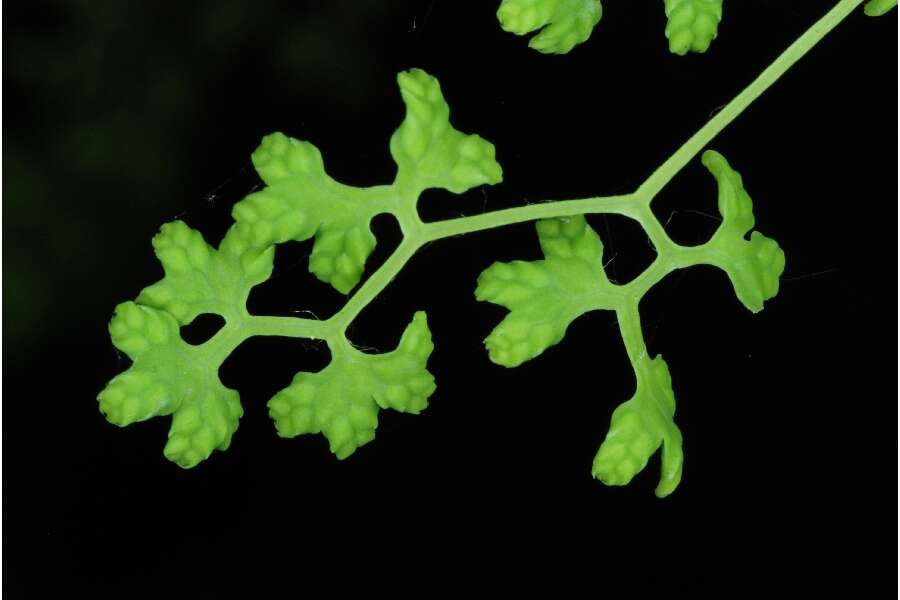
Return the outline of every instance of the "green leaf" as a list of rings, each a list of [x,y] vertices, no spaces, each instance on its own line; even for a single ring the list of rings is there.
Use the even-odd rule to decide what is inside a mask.
[[[155,253],[163,265],[166,277],[142,291],[137,300],[141,304],[167,311],[182,324],[188,324],[200,313],[214,313],[233,318],[243,313],[247,297],[252,287],[268,278],[272,273],[274,251],[271,247],[261,250],[240,243],[233,230],[228,233],[217,251],[208,245],[199,232],[190,228],[183,221],[175,221],[164,225],[152,241]]]
[[[529,41],[530,47],[543,53],[562,54],[568,53],[577,45],[587,40],[602,16],[602,7],[599,0],[503,0],[497,12],[498,20],[505,31],[519,35],[524,35],[543,27],[544,29]]]
[[[268,403],[270,415],[275,421],[278,434],[284,438],[307,433],[323,433],[330,443],[330,449],[340,459],[346,458],[360,446],[374,439],[379,408],[417,414],[427,406],[427,400],[435,389],[434,379],[425,367],[433,347],[425,312],[417,312],[403,334],[397,348],[392,352],[376,355],[364,354],[351,347],[332,349],[332,360],[326,368],[316,373],[299,372],[289,386],[274,396]]]
[[[225,387],[218,378],[218,365],[211,366],[203,353],[202,347],[191,346],[181,340],[177,321],[168,312],[126,301],[117,307],[109,328],[114,345],[134,361],[128,370],[112,379],[98,397],[100,410],[112,424],[124,426],[156,416],[173,414],[173,419],[164,453],[166,457],[184,468],[191,468],[208,457],[214,449],[226,450],[242,414],[238,393]]]
[[[398,80],[407,111],[405,119],[390,139],[391,153],[398,166],[397,180],[391,185],[360,188],[340,184],[326,173],[320,152],[312,144],[275,133],[265,137],[252,156],[253,165],[267,186],[237,203],[233,210],[236,236],[259,248],[289,241],[302,241],[316,236],[309,262],[309,271],[345,295],[358,284],[376,241],[370,229],[371,219],[377,214],[397,211],[402,205],[414,210],[419,192],[437,186],[459,194],[475,186],[502,181],[502,171],[495,159],[494,145],[476,135],[464,135],[449,124],[449,108],[443,97],[437,80],[420,69],[399,73]]]
[[[315,241],[309,265],[310,271],[345,295],[358,283],[368,257],[374,248],[376,241],[369,227],[370,219],[382,209],[381,201],[389,194],[387,187],[357,188],[340,184],[327,175],[319,150],[311,144],[288,137],[279,132],[264,137],[260,146],[252,155],[253,164],[261,177],[268,185],[263,190],[251,194],[234,206],[235,234],[260,248],[288,241],[303,241],[315,235]]]
[[[666,364],[661,357],[650,359],[645,356],[640,359],[636,369],[637,387],[635,395],[628,401],[620,405],[613,413],[610,428],[593,461],[592,475],[607,485],[627,485],[635,475],[644,469],[651,456],[662,446],[662,475],[655,492],[658,497],[665,497],[675,490],[681,480],[683,460],[682,437],[679,429],[674,422],[675,400],[671,385],[671,378]]]
[[[475,295],[478,300],[491,302],[508,308],[510,312],[485,340],[490,359],[497,364],[512,367],[537,356],[547,348],[561,341],[570,323],[580,315],[590,310],[616,307],[620,297],[607,278],[602,265],[602,242],[582,215],[570,217],[541,220],[536,226],[545,260],[529,262],[494,263],[480,275]]]
[[[484,184],[495,184],[502,181],[502,169],[495,159],[494,145],[477,135],[467,135],[453,128],[449,121],[449,108],[443,97],[438,80],[420,69],[413,69],[398,74],[397,79],[406,108],[406,117],[390,139],[390,152],[398,166],[397,182],[402,185],[410,181],[417,193],[426,188],[443,188],[455,193],[460,194],[471,188]]]
[[[746,234],[754,227],[752,200],[744,188],[740,174],[733,170],[723,156],[709,149],[702,156],[703,165],[716,177],[719,191],[718,200],[719,210],[723,217],[723,223],[705,247],[709,249],[708,262],[725,270],[731,281],[739,300],[754,313],[763,309],[764,302],[778,294],[779,279],[785,268],[785,255],[776,242],[758,232],[753,232],[749,240],[745,239]]]
[[[864,13],[869,16],[880,16],[886,14],[891,9],[898,5],[898,0],[869,0],[864,7]]]
[[[669,42],[670,52],[679,55],[684,55],[689,51],[704,53],[718,34],[718,25],[722,18],[723,0],[665,0],[665,12],[668,20],[666,25],[665,34]]]

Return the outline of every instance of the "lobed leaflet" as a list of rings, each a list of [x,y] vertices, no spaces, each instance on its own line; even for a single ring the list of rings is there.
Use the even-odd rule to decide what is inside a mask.
[[[291,384],[268,400],[269,413],[280,437],[322,432],[339,460],[374,438],[380,409],[420,413],[437,387],[426,365],[434,348],[425,312],[415,312],[393,351],[368,355],[353,347],[344,334],[352,321],[383,289],[422,245],[447,237],[532,220],[544,259],[491,264],[478,276],[474,298],[506,307],[510,311],[484,339],[489,360],[512,369],[563,340],[569,324],[584,312],[614,310],[637,384],[633,397],[614,410],[608,431],[594,458],[592,474],[607,485],[627,485],[656,451],[662,451],[662,472],[656,495],[667,496],[679,486],[684,458],[671,376],[663,357],[649,355],[641,332],[639,300],[670,271],[701,264],[717,266],[727,275],[741,304],[754,313],[777,294],[786,259],[777,242],[754,230],[753,204],[740,175],[723,156],[712,150],[702,152],[702,164],[717,181],[721,226],[702,246],[686,247],[673,243],[649,208],[656,194],[710,140],[863,0],[842,0],[631,194],[544,203],[424,224],[416,211],[420,193],[434,187],[457,193],[503,180],[492,143],[454,129],[437,79],[417,68],[397,76],[407,115],[390,139],[390,151],[399,171],[392,184],[362,188],[344,185],[328,175],[317,147],[277,132],[265,137],[251,160],[266,186],[233,206],[234,223],[216,249],[182,221],[166,223],[152,241],[166,276],[117,307],[108,328],[114,345],[133,361],[129,369],[113,378],[98,396],[100,410],[112,424],[124,426],[159,416],[173,416],[164,456],[187,469],[228,447],[243,414],[238,392],[224,387],[217,374],[222,363],[244,339],[262,334],[325,340],[332,360],[320,373],[297,372]],[[319,279],[351,297],[342,309],[328,320],[250,315],[245,306],[251,288],[271,277],[275,245],[315,238],[308,268]],[[505,27],[520,34],[550,23],[531,45],[543,51],[564,52],[587,38],[602,13],[596,0],[504,0],[499,12]],[[634,219],[644,228],[658,255],[652,264],[629,284],[613,284],[604,273],[601,240],[583,216],[614,212]],[[721,0],[666,0],[671,45],[705,51],[721,15]],[[387,261],[360,285],[367,259],[377,243],[369,227],[372,217],[391,212],[399,221],[404,240]],[[179,328],[205,313],[221,315],[226,325],[206,343],[191,346],[180,338]],[[865,6],[866,14],[882,14],[897,2],[872,0]]]

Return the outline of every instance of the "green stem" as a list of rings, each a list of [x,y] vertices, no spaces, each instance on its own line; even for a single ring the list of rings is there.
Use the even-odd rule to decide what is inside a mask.
[[[640,383],[642,372],[641,366],[647,357],[647,349],[644,340],[640,320],[638,300],[627,303],[620,308],[616,310],[620,331],[626,350],[627,354]]]
[[[321,321],[295,317],[265,316],[250,315],[244,323],[244,328],[249,331],[251,336],[283,336],[287,330],[292,337],[301,337],[311,339],[328,339],[334,332],[331,320]]]
[[[641,185],[637,193],[648,205],[664,186],[718,134],[823,38],[865,0],[842,0],[794,42],[749,85],[733,99],[686,142]]]
[[[343,332],[358,315],[396,276],[418,249],[426,243],[449,237],[538,219],[569,216],[592,213],[614,213],[632,217],[640,221],[641,207],[635,203],[634,195],[628,195],[561,201],[554,201],[491,212],[475,216],[425,223],[404,215],[399,215],[401,228],[404,232],[404,240],[386,262],[370,276],[339,312],[329,320],[337,332]]]
[[[662,225],[655,216],[650,208],[648,204],[642,204],[633,216],[642,226],[655,249],[658,256],[664,256],[670,253],[674,253],[680,247],[673,241],[665,231]]]
[[[415,234],[405,238],[391,256],[364,282],[362,286],[348,301],[341,310],[328,320],[335,332],[345,333],[347,328],[360,312],[390,283],[421,245],[420,239]]]
[[[246,339],[261,336],[290,337],[310,339],[330,340],[335,337],[334,326],[329,320],[323,321],[294,317],[272,316],[257,316],[244,313],[233,320],[228,318],[225,325],[209,340],[195,350],[202,353],[204,362],[211,365],[220,365]]]
[[[637,277],[627,284],[621,286],[624,294],[628,297],[637,299],[642,297],[654,286],[670,273],[676,270],[702,264],[712,264],[709,258],[712,252],[707,244],[700,246],[689,247],[681,246],[673,243],[671,249],[664,253],[659,253],[651,265]]]
[[[635,218],[640,208],[636,205],[634,195],[598,197],[583,199],[546,202],[490,212],[479,215],[426,223],[421,227],[425,241],[431,241],[462,234],[470,233],[513,224],[541,219],[570,216],[582,214],[618,214]]]
[[[281,317],[252,317],[253,325],[248,328],[249,335],[274,335],[328,339],[334,335],[345,334],[347,328],[363,309],[379,295],[423,244],[445,238],[534,220],[594,213],[618,214],[633,218],[641,223],[657,252],[657,258],[645,272],[622,289],[630,296],[637,299],[672,270],[707,261],[702,247],[692,248],[679,246],[672,241],[650,209],[650,203],[662,188],[719,133],[839,23],[865,0],[840,0],[834,7],[794,42],[747,87],[733,99],[644,181],[635,193],[628,195],[545,202],[471,216],[428,223],[423,223],[414,210],[391,210],[399,219],[404,239],[388,260],[367,279],[340,311],[328,320],[320,322]],[[627,318],[624,326],[633,333],[641,333],[636,301],[632,310],[618,311],[620,319]]]

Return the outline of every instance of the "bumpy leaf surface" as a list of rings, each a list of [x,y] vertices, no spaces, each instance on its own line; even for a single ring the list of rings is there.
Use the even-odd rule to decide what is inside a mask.
[[[405,119],[390,139],[390,151],[398,167],[397,179],[392,185],[358,188],[338,183],[326,173],[320,151],[312,144],[277,133],[266,136],[252,156],[253,165],[267,186],[236,204],[233,211],[238,236],[261,248],[288,241],[302,241],[316,236],[308,267],[318,278],[345,294],[357,285],[376,242],[369,223],[376,214],[395,209],[405,203],[413,209],[420,191],[437,186],[458,194],[478,185],[499,183],[502,179],[502,169],[495,159],[494,145],[479,136],[465,134],[453,128],[449,121],[449,109],[436,79],[418,68],[398,74],[398,82],[407,111]]]
[[[98,397],[101,411],[112,424],[124,426],[160,415],[174,415],[164,451],[165,456],[184,468],[192,467],[209,456],[214,449],[226,450],[243,412],[236,392],[223,386],[217,375],[218,365],[210,366],[198,347],[189,345],[180,339],[178,324],[173,316],[164,311],[127,301],[117,307],[109,328],[114,345],[132,359],[133,364],[128,370],[112,379]]]
[[[346,458],[359,447],[374,438],[379,408],[417,414],[427,406],[427,399],[435,389],[434,379],[425,367],[433,347],[424,311],[417,312],[403,334],[397,348],[392,352],[376,355],[364,354],[350,347],[333,353],[331,364],[318,373],[299,372],[289,386],[269,400],[269,412],[281,437],[292,437],[307,433],[322,433],[329,440],[331,451],[340,459]]]
[[[723,0],[665,0],[665,12],[668,20],[666,25],[665,34],[669,42],[670,51],[675,54],[684,55],[689,51],[701,53],[706,51],[717,35],[719,22],[722,20]]]
[[[303,241],[315,235],[316,239],[309,262],[310,271],[342,293],[348,293],[359,281],[366,261],[376,242],[368,224],[378,210],[378,202],[388,194],[384,187],[356,188],[339,183],[326,174],[319,150],[311,144],[288,137],[279,132],[265,137],[252,156],[253,165],[268,186],[236,204],[233,210],[237,233],[260,248],[292,240]]]
[[[154,251],[164,267],[165,278],[142,291],[136,302],[119,304],[109,326],[114,345],[132,359],[133,365],[125,372],[113,378],[98,397],[101,411],[111,423],[122,426],[160,415],[173,415],[165,456],[185,468],[192,467],[209,456],[214,449],[227,449],[242,413],[238,393],[221,385],[217,372],[219,365],[211,362],[204,347],[189,345],[180,338],[179,326],[190,322],[200,313],[216,313],[228,320],[238,318],[245,312],[244,304],[251,288],[271,275],[274,247],[256,248],[231,228],[217,250],[209,246],[200,233],[180,221],[164,224],[153,240]]]
[[[269,277],[272,273],[274,249],[270,247],[259,250],[250,248],[231,229],[217,251],[208,245],[201,234],[180,221],[164,224],[152,241],[154,251],[164,267],[165,277],[160,281],[144,289],[136,302],[166,311],[176,318],[180,324],[188,324],[200,313],[215,313],[227,318],[241,313],[251,288]]]
[[[458,194],[481,184],[496,184],[502,180],[502,169],[495,159],[495,148],[491,143],[476,135],[467,135],[453,128],[449,121],[449,108],[442,94],[438,80],[419,68],[398,74],[398,82],[406,109],[405,119],[389,141],[391,154],[398,166],[397,182],[402,185],[409,185],[417,192],[427,188],[443,188]]]
[[[587,40],[602,16],[602,7],[599,0],[503,0],[497,12],[498,19],[503,30],[519,35],[524,35],[543,27],[541,32],[530,40],[529,46],[542,53],[563,54],[568,53],[577,45]]]
[[[681,479],[683,459],[682,438],[680,431],[674,422],[675,400],[671,385],[671,378],[666,364],[660,356],[654,359],[643,357],[637,366],[637,389],[635,395],[616,409],[613,414],[609,431],[593,462],[593,476],[608,485],[627,485],[635,475],[644,469],[650,457],[662,446],[662,475],[656,490],[656,496],[663,497],[674,491]]]
[[[166,456],[187,468],[208,457],[214,448],[227,448],[241,413],[237,393],[224,387],[216,374],[227,351],[250,333],[242,330],[247,321],[246,301],[252,287],[271,276],[275,244],[315,237],[308,268],[343,294],[356,286],[376,242],[369,227],[372,216],[386,212],[408,216],[423,189],[440,186],[458,194],[480,184],[499,182],[503,177],[491,143],[476,135],[466,135],[450,125],[448,108],[436,79],[416,68],[397,76],[407,114],[391,140],[391,150],[399,169],[393,184],[359,189],[341,184],[327,175],[321,155],[314,145],[276,133],[265,137],[251,159],[266,187],[234,205],[234,223],[217,249],[181,221],[165,224],[152,243],[165,271],[165,278],[143,290],[136,301],[120,304],[110,325],[114,344],[135,361],[130,369],[114,378],[98,397],[101,411],[115,424],[124,425],[159,415],[174,415]],[[331,365],[320,373],[298,375],[293,385],[272,401],[272,411],[282,435],[296,435],[304,427],[324,432],[341,458],[372,437],[378,407],[418,413],[434,389],[433,379],[424,367],[432,347],[424,314],[417,314],[394,352],[372,357],[349,348],[334,354]],[[226,329],[201,345],[189,345],[180,338],[179,328],[204,313],[224,316]],[[290,403],[291,420],[280,413],[283,401]]]
[[[764,302],[778,294],[779,279],[785,268],[785,255],[776,242],[754,230],[749,240],[745,239],[746,234],[754,227],[752,200],[744,188],[740,174],[733,170],[723,156],[709,149],[702,156],[703,165],[716,177],[719,191],[718,206],[724,221],[707,245],[710,250],[709,261],[726,271],[740,301],[754,313],[763,309]]]
[[[537,356],[547,348],[561,341],[569,324],[580,315],[590,310],[615,307],[619,298],[614,285],[608,281],[602,265],[602,241],[581,215],[572,217],[541,220],[536,226],[545,261],[495,263],[480,274],[475,295],[478,300],[491,302],[508,308],[510,312],[485,340],[491,361],[511,368]]]

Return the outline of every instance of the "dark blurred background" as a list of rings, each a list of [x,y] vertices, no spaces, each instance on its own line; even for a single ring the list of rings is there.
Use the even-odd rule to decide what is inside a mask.
[[[632,396],[634,381],[611,313],[593,313],[575,321],[564,342],[515,370],[490,364],[481,342],[505,311],[473,300],[475,278],[491,261],[540,257],[531,224],[442,241],[425,248],[352,326],[353,342],[391,350],[413,310],[427,309],[436,347],[429,365],[439,384],[428,410],[416,417],[382,411],[376,440],[338,463],[321,436],[278,439],[264,403],[299,370],[317,370],[328,362],[327,348],[303,340],[252,339],[241,346],[220,370],[224,383],[240,391],[245,413],[230,449],[185,472],[162,457],[168,417],[120,429],[104,422],[95,395],[129,362],[112,347],[105,328],[113,308],[162,276],[149,241],[162,223],[181,217],[216,243],[230,223],[230,207],[259,183],[248,158],[264,134],[277,130],[318,145],[332,177],[357,186],[390,182],[395,172],[386,143],[404,114],[394,77],[400,69],[420,66],[440,79],[456,128],[494,141],[506,181],[459,196],[431,190],[419,202],[426,221],[539,201],[629,192],[834,2],[728,1],[718,37],[707,54],[677,57],[667,53],[662,2],[608,2],[591,40],[563,57],[540,55],[497,26],[495,2],[432,0],[297,2],[67,0],[4,3],[3,254],[4,579],[9,597],[51,598],[51,588],[101,598],[190,593],[222,598],[242,578],[277,581],[297,591],[329,569],[355,573],[363,563],[386,568],[374,583],[433,565],[453,571],[453,579],[592,581],[599,589],[616,580],[678,592],[759,585],[771,590],[875,586],[895,565],[879,543],[894,544],[894,476],[897,143],[896,12],[877,20],[854,14],[715,140],[713,145],[744,175],[761,231],[779,241],[789,260],[779,295],[757,316],[740,306],[724,274],[708,267],[672,274],[641,305],[650,351],[664,355],[672,372],[686,456],[683,484],[668,500],[654,499],[658,458],[626,488],[608,488],[590,478],[590,465],[616,406]],[[323,319],[339,309],[344,298],[306,272],[310,242],[278,248],[275,275],[250,296],[251,313],[287,315],[309,309]],[[699,244],[717,227],[715,183],[695,159],[659,196],[653,208],[677,242]],[[592,216],[615,281],[628,281],[654,256],[639,226],[623,218]],[[400,241],[393,217],[378,217],[373,226],[380,243],[366,270],[370,274]]]

